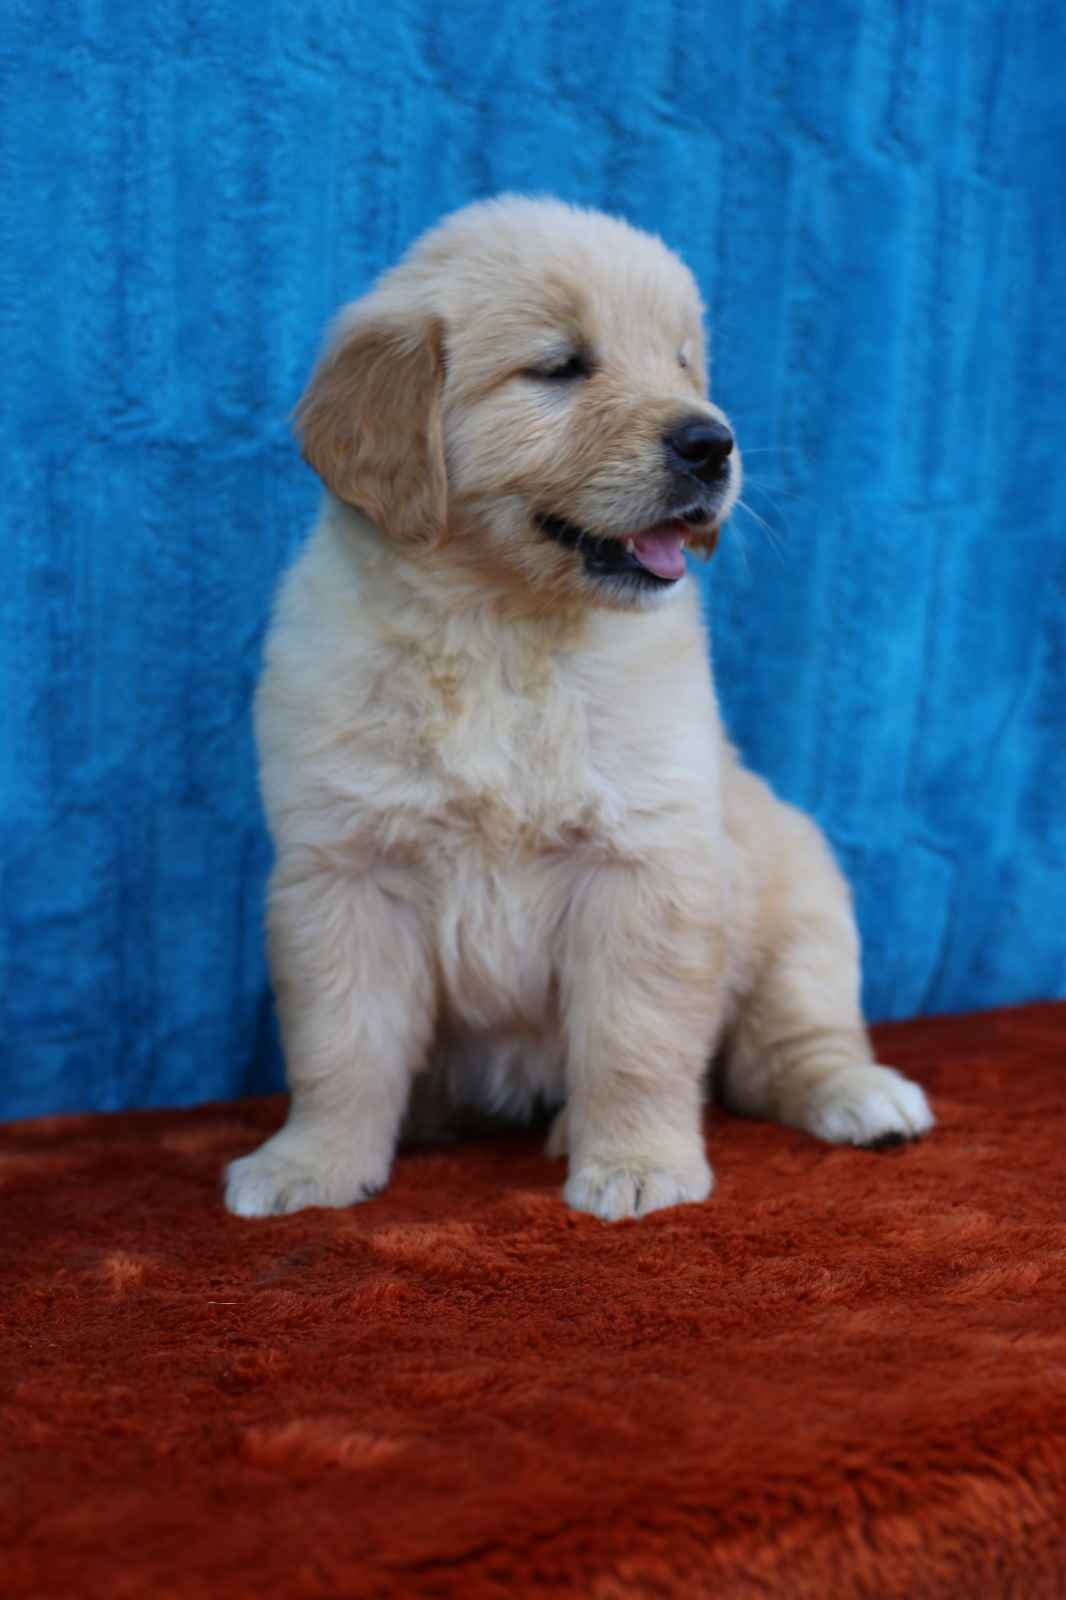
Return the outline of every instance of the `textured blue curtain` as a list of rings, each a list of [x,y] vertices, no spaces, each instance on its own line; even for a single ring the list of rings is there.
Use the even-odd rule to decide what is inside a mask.
[[[683,251],[702,282],[714,335],[716,388],[748,449],[749,499],[705,580],[722,699],[747,758],[825,824],[854,879],[866,946],[866,1001],[876,1017],[968,1007],[1066,992],[1066,482],[1062,464],[1066,387],[1065,11],[1056,0],[754,0],[720,7],[677,0],[403,0],[403,4],[9,1],[0,18],[0,520],[0,824],[2,831],[0,1108],[5,1114],[204,1100],[280,1082],[261,946],[261,902],[268,852],[258,808],[247,710],[275,578],[305,534],[317,497],[286,424],[328,315],[445,209],[501,188],[544,191],[623,212]]]

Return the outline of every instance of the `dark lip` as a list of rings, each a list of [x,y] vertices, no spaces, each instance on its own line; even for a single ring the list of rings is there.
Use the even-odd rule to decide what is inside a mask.
[[[565,548],[580,554],[584,570],[588,576],[599,579],[614,578],[651,589],[671,588],[678,580],[659,577],[646,569],[624,546],[621,540],[592,534],[566,519],[543,513],[536,513],[534,519],[541,531]]]
[[[538,511],[534,516],[535,523],[543,533],[565,548],[580,553],[585,573],[592,578],[616,578],[650,589],[670,589],[681,579],[663,578],[649,571],[627,550],[621,537],[594,534],[565,518]],[[693,503],[666,512],[661,521],[680,519],[693,528],[702,528],[712,521],[713,509],[701,503]]]

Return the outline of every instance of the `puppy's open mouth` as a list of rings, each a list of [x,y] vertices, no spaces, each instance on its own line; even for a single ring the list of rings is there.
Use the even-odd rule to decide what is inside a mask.
[[[562,546],[580,553],[586,573],[597,578],[617,577],[651,587],[668,587],[682,578],[686,572],[685,551],[690,544],[710,554],[717,544],[718,528],[704,507],[692,507],[639,532],[626,536],[606,536],[594,535],[564,518],[538,513],[534,519],[542,531]]]

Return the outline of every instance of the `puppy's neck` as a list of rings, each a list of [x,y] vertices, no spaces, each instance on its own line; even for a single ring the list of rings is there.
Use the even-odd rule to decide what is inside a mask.
[[[701,678],[707,676],[705,636],[700,622],[698,596],[693,585],[668,608],[629,612],[553,600],[537,605],[537,597],[495,590],[480,570],[455,558],[455,542],[444,541],[438,550],[407,551],[360,512],[328,496],[317,534],[335,548],[333,571],[339,580],[351,577],[351,599],[364,623],[369,623],[377,637],[402,653],[466,661],[466,670],[501,677],[516,686],[545,685],[561,672],[567,679],[586,670],[620,681],[635,673],[646,683],[669,680],[688,663]]]
[[[321,518],[322,531],[339,547],[358,587],[361,605],[393,620],[418,613],[418,633],[436,630],[449,634],[456,623],[465,635],[480,632],[490,637],[495,631],[536,635],[540,646],[569,652],[578,649],[597,632],[595,610],[577,600],[562,604],[551,594],[541,595],[487,570],[483,561],[467,558],[454,541],[444,540],[439,548],[409,548],[394,540],[358,510],[329,495]]]

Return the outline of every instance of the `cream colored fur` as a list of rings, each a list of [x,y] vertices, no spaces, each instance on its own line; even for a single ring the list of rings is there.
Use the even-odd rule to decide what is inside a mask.
[[[585,573],[579,553],[546,537],[534,514],[563,517],[594,535],[617,541],[661,518],[666,485],[662,433],[679,415],[725,419],[707,400],[699,297],[687,269],[658,241],[618,221],[551,202],[506,199],[469,208],[443,223],[341,319],[299,411],[306,454],[330,487],[314,536],[281,588],[255,711],[264,800],[278,855],[269,893],[270,956],[293,1101],[286,1127],[228,1170],[227,1205],[245,1216],[354,1203],[386,1183],[400,1131],[436,1132],[455,1103],[526,1117],[540,1101],[561,1105],[550,1148],[568,1157],[567,1201],[611,1220],[706,1197],[712,1185],[700,1120],[707,1068],[717,1051],[727,1103],[832,1140],[859,1143],[926,1132],[933,1120],[920,1089],[872,1060],[859,1008],[859,948],[847,889],[817,828],[741,767],[721,730],[695,588],[689,579],[649,596]],[[710,547],[740,488],[736,453],[711,526],[693,535]],[[580,348],[590,373],[562,383],[542,373]]]

